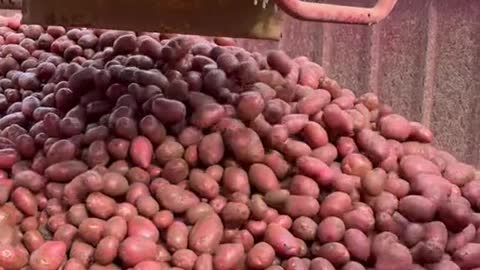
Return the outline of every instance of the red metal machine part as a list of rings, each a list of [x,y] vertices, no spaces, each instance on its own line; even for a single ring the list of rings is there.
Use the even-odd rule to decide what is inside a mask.
[[[391,12],[398,0],[378,0],[375,6],[371,8],[365,8],[328,4],[324,4],[301,1],[302,0],[275,0],[276,3],[284,12],[293,17],[300,20],[323,22],[350,23],[353,24],[370,24],[377,23],[385,18]]]
[[[272,10],[280,9],[284,13],[296,19],[305,21],[353,24],[374,24],[384,19],[392,10],[398,0],[380,0],[371,8],[309,2],[298,0],[253,0],[254,5],[250,4],[252,0],[196,1],[186,1],[171,0],[167,1],[155,0],[133,1],[128,0],[118,1],[110,1],[84,0],[80,2],[73,0],[66,1],[56,0],[0,0],[0,9],[22,10],[25,23],[49,24],[48,22],[66,26],[107,27],[132,28],[128,30],[140,30],[151,31],[155,30],[191,34],[268,39],[279,39],[281,35],[281,16]],[[152,20],[139,22],[135,19],[128,19],[128,13],[137,18],[139,14]],[[217,7],[223,10],[224,15],[209,16],[212,9]],[[109,7],[99,6],[100,3]],[[207,19],[199,20],[200,16]],[[260,2],[262,7],[256,7]],[[162,21],[157,21],[159,17]]]

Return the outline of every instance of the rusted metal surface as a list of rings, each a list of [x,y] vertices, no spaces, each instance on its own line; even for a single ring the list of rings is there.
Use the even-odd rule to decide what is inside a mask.
[[[316,3],[308,2],[300,0],[275,0],[276,4],[286,13],[295,18],[301,20],[324,22],[351,23],[352,24],[372,24],[377,23],[386,18],[395,5],[398,0],[379,0],[374,6],[370,8],[340,5]]]
[[[300,0],[273,0],[273,2],[268,0],[252,0],[256,7],[261,1],[261,7],[265,9],[272,6],[272,3],[276,3],[284,12],[297,19],[312,21],[345,23],[358,24],[372,24],[377,23],[385,18],[391,11],[398,0],[380,0],[371,8],[315,3],[307,2]],[[174,1],[157,1],[154,5],[147,1],[139,2],[127,0],[136,6],[133,10],[137,9],[142,6],[150,8],[154,7],[158,4],[162,5],[160,12],[164,11],[169,12],[179,11],[178,7],[188,10],[190,8],[198,12],[196,16],[201,17],[201,9],[204,8],[211,11],[211,4],[218,5],[212,9],[225,11],[225,3],[227,8],[231,7],[243,15],[247,15],[243,20],[248,20],[248,14],[252,10],[242,9],[238,9],[238,4],[244,4],[250,1],[203,1],[203,5],[196,5],[196,2],[188,1],[188,2],[176,0]],[[0,9],[22,9],[22,0],[0,0]],[[32,7],[39,8],[51,8],[49,1],[33,1],[26,0],[25,3],[26,10],[31,12]],[[122,5],[115,2],[105,1],[101,4],[113,13],[117,7]],[[71,2],[65,1],[56,1],[65,7],[71,8]],[[92,6],[97,1],[84,0],[83,4]],[[241,27],[242,23],[235,21],[233,17],[223,17],[226,19],[237,23]],[[37,10],[33,9],[38,14],[45,13],[43,9]],[[90,14],[102,11],[97,9],[93,12],[90,12]],[[30,5],[40,3],[42,4],[30,7]],[[251,19],[255,18],[259,21],[258,16],[249,18]],[[171,9],[173,2],[175,9]],[[203,31],[200,26],[198,31]],[[194,29],[198,25],[192,25]],[[213,17],[218,19],[218,15]],[[224,28],[226,32],[229,28]],[[228,20],[224,22],[228,24]]]
[[[264,51],[273,48],[282,48],[293,56],[306,55],[323,65],[331,76],[358,94],[368,91],[376,92],[397,111],[413,120],[420,121],[432,128],[436,135],[436,143],[440,148],[450,151],[459,159],[480,167],[480,65],[480,0],[400,0],[390,15],[376,26],[320,24],[289,20],[285,22],[284,37],[280,43],[264,41],[253,41],[241,40],[240,44],[252,50]],[[353,5],[360,2],[365,6],[371,6],[376,1],[340,0],[330,0],[329,3]]]
[[[29,24],[56,25],[143,31],[154,31],[166,33],[196,34],[201,35],[258,38],[276,40],[281,39],[283,14],[276,11],[272,1],[264,7],[254,5],[253,0],[145,0],[139,1],[123,0],[23,0],[23,22]]]

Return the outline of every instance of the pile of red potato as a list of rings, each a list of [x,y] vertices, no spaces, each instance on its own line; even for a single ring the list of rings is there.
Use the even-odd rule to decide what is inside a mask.
[[[279,49],[266,54],[252,53],[235,46],[231,40],[218,38],[213,42],[194,36],[165,36],[154,33],[136,34],[132,32],[19,25],[0,29],[0,270],[79,270],[83,269],[186,270],[363,270],[455,270],[480,269],[480,172],[431,145],[433,136],[430,130],[395,113],[370,92],[359,97],[326,76],[323,68],[304,57],[291,58]]]

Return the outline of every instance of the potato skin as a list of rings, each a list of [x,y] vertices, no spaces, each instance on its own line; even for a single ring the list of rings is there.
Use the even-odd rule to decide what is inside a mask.
[[[408,249],[404,246],[398,243],[391,243],[387,248],[377,255],[377,258],[375,264],[375,269],[383,270],[392,269],[410,269],[413,263],[412,261],[412,257]]]
[[[267,193],[265,192],[276,190],[280,188],[280,186],[277,178],[273,171],[267,166],[259,163],[254,163],[256,164],[251,165],[248,172],[249,179],[251,184],[262,193]]]
[[[317,232],[317,236],[318,240],[322,243],[335,242],[340,241],[344,236],[345,230],[345,226],[343,222],[340,218],[331,216],[333,217],[328,217],[324,219],[319,223]]]
[[[182,249],[186,249],[188,244],[189,230],[185,224],[181,222],[177,221],[174,221],[168,228],[167,232],[165,237],[167,246],[169,250],[174,251]]]
[[[320,206],[319,202],[314,198],[310,196],[291,195],[285,200],[284,210],[286,214],[293,218],[304,216],[311,217],[315,216],[319,212]]]
[[[129,237],[124,240],[120,243],[118,254],[123,263],[128,266],[134,266],[142,261],[149,260],[154,260],[157,254],[157,248],[154,242],[150,240],[140,237],[135,236],[133,237]]]
[[[222,239],[224,227],[222,222],[219,216],[213,212],[202,217],[195,223],[190,232],[188,242],[191,249],[197,252],[202,253],[211,253],[217,248],[220,243]]]
[[[240,128],[234,131],[227,130],[224,135],[224,140],[227,147],[232,151],[234,155],[237,160],[243,163],[251,163],[260,162],[264,159],[265,151],[264,147],[259,137],[252,129],[246,128]]]
[[[289,257],[298,255],[300,251],[300,247],[298,242],[294,236],[287,230],[281,226],[274,224],[269,224],[265,232],[264,241],[269,244],[274,248],[275,252],[281,256],[285,256]]]
[[[344,241],[347,249],[352,257],[358,260],[363,261],[367,261],[370,256],[371,252],[371,245],[370,241],[365,234],[361,231],[357,229],[348,229],[345,233],[344,237]]]
[[[434,204],[428,199],[422,196],[416,195],[409,195],[399,200],[399,209],[400,213],[406,216],[410,221],[415,222],[427,222],[433,219],[436,212],[436,208]]]
[[[157,190],[155,196],[157,200],[161,203],[163,207],[175,213],[184,213],[190,208],[194,206],[199,203],[198,197],[193,193],[189,191],[183,189],[178,186],[172,185],[162,185],[162,188]]]
[[[215,269],[222,270],[226,270],[231,269],[240,263],[243,257],[244,249],[242,245],[237,243],[232,244],[222,244],[217,247],[214,254],[213,259],[213,264]]]
[[[1,267],[7,270],[11,270],[20,269],[25,266],[29,263],[28,252],[20,248],[11,246],[12,245],[0,245],[0,267]],[[42,268],[38,268],[36,269],[40,269]]]
[[[275,256],[275,252],[273,248],[268,244],[264,242],[259,242],[248,251],[246,264],[249,268],[254,269],[262,269],[266,268],[272,264],[274,260]]]
[[[94,257],[96,262],[97,262],[104,265],[111,263],[112,263],[116,256],[117,256],[120,243],[119,239],[113,236],[107,236],[99,241],[95,250]]]
[[[335,216],[341,217],[345,213],[351,210],[352,206],[352,201],[349,195],[343,192],[333,192],[327,196],[322,202],[320,210],[320,214],[322,217]]]
[[[46,242],[31,254],[29,261],[30,267],[35,270],[53,270],[59,268],[63,261],[66,255],[66,250],[67,252],[66,246],[63,242],[55,241]]]
[[[480,252],[480,244],[476,243],[468,243],[463,247],[457,250],[453,255],[453,261],[459,266],[463,269],[471,269],[476,267],[480,267],[480,258],[479,260]]]
[[[339,267],[343,265],[349,261],[350,259],[350,255],[348,251],[344,245],[338,242],[331,242],[323,245],[319,247],[319,249],[314,252],[313,251],[313,255],[324,258],[331,262],[333,266]]]

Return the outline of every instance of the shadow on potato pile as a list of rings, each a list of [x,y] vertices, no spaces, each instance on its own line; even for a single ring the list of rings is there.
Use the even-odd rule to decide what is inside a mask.
[[[1,56],[0,65],[0,130],[0,270],[78,270],[82,269],[187,270],[235,270],[239,269],[296,270],[355,270],[366,269],[389,270],[435,270],[480,269],[480,174],[472,167],[459,162],[451,155],[432,146],[433,135],[427,128],[394,113],[372,93],[358,97],[326,76],[323,68],[304,57],[292,59],[281,51],[272,51],[265,55],[247,52],[227,39],[216,39],[217,44],[192,36],[167,37],[154,33],[136,35],[130,32],[31,26],[22,25],[15,29],[0,27]]]

